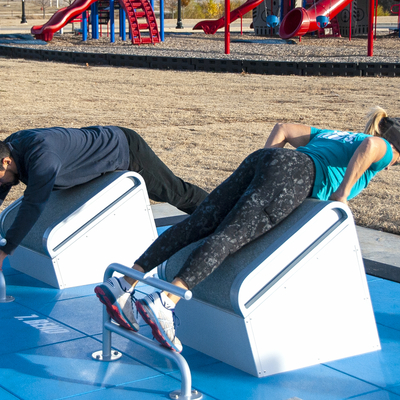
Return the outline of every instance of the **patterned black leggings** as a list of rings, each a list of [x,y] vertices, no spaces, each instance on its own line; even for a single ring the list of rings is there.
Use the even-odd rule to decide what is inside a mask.
[[[248,156],[231,176],[211,192],[191,216],[165,231],[145,252],[136,262],[147,272],[167,259],[185,246],[204,238],[186,261],[177,275],[191,289],[213,272],[224,260],[228,255],[234,253],[246,244],[268,231],[286,217],[310,195],[313,186],[315,175],[314,163],[310,157],[298,151],[286,149],[261,149]]]

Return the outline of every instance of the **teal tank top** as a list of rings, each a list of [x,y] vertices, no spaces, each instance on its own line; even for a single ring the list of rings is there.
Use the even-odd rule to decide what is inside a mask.
[[[296,149],[308,155],[313,159],[316,170],[315,180],[312,195],[313,198],[324,200],[328,200],[332,193],[336,191],[342,181],[346,171],[348,163],[362,141],[369,136],[363,133],[344,132],[335,130],[328,130],[311,127],[311,135],[309,143],[305,146]],[[359,194],[363,189],[367,187],[371,179],[380,171],[389,165],[393,157],[393,153],[389,143],[384,139],[386,143],[387,151],[382,159],[371,165],[354,185],[348,198],[349,200]]]

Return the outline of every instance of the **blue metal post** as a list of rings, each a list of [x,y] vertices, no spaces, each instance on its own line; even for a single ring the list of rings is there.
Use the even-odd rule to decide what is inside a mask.
[[[121,27],[122,23],[122,11],[120,8],[119,13],[119,36],[122,37],[122,31]]]
[[[115,42],[115,27],[114,4],[114,0],[110,0],[110,11],[109,9],[110,15],[110,42],[113,43]]]
[[[86,9],[82,14],[82,20],[81,24],[82,34],[82,39],[83,41],[87,41],[87,30],[88,26],[87,15]]]
[[[160,0],[160,38],[161,42],[164,42],[164,0]]]
[[[99,38],[98,19],[98,6],[97,2],[91,4],[91,15],[92,33],[92,37],[93,39],[97,39]]]
[[[90,16],[92,17],[90,18],[91,30],[92,37],[93,39],[95,35],[94,28],[94,21],[95,7],[95,3],[92,3],[90,7],[91,11]]]
[[[120,35],[122,40],[125,41],[126,39],[126,27],[125,23],[126,19],[125,11],[121,8],[120,9]]]
[[[99,21],[98,8],[98,4],[96,1],[94,4],[93,2],[94,8],[94,14],[92,18],[92,21],[93,25],[92,30],[94,27],[94,34],[93,38],[95,39],[99,39]]]

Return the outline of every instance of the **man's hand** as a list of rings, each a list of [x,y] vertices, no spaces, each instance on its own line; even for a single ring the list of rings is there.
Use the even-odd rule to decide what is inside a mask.
[[[0,251],[0,272],[2,269],[4,259],[8,256],[8,254],[1,250]]]

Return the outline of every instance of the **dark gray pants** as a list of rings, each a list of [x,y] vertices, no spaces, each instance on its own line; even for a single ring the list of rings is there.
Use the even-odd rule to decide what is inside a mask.
[[[233,174],[213,191],[208,196],[190,217],[164,232],[146,251],[136,262],[147,272],[167,259],[187,245],[204,238],[185,262],[177,276],[183,280],[191,289],[213,272],[224,260],[228,255],[234,253],[246,244],[268,231],[286,217],[308,197],[311,193],[315,177],[315,166],[310,157],[298,151],[285,149],[261,149],[248,156]]]
[[[206,197],[208,193],[197,186],[184,181],[173,173],[158,157],[140,135],[130,129],[119,127],[125,134],[127,138],[129,146],[130,161],[129,170],[139,173],[145,181],[148,193],[150,199],[160,202],[166,202],[191,215],[197,207]]]

